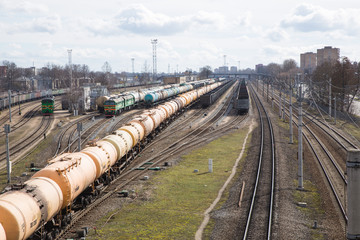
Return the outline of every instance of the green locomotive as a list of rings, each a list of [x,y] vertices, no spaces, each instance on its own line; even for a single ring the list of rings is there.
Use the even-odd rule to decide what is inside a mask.
[[[54,98],[52,97],[49,97],[42,99],[41,104],[42,102],[42,111],[43,115],[52,115],[54,111]]]
[[[104,104],[104,108],[105,116],[107,117],[111,117],[117,115],[123,111],[131,108],[135,105],[135,99],[133,95],[129,94],[129,95],[118,96],[117,98],[109,98],[111,99],[105,101]]]

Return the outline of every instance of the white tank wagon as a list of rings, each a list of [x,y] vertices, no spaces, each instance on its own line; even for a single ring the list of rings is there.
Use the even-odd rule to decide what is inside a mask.
[[[56,236],[55,228],[60,228],[69,223],[73,210],[80,206],[85,207],[99,192],[99,186],[109,183],[115,173],[120,173],[123,168],[133,156],[141,147],[160,125],[169,120],[198,97],[207,92],[211,88],[205,86],[177,97],[171,101],[160,105],[156,108],[145,112],[131,120],[120,128],[91,146],[88,146],[79,152],[62,154],[51,160],[47,166],[35,174],[26,182],[21,190],[10,191],[0,195],[0,239],[16,240],[29,238],[35,232],[42,233],[41,238],[44,239]]]

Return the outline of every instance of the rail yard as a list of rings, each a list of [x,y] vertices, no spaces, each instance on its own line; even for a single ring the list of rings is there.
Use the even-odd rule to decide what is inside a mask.
[[[275,86],[271,94],[264,91],[265,83],[255,79],[246,81],[242,79],[208,79],[179,86],[158,86],[149,90],[133,89],[129,92],[105,97],[101,100],[102,110],[75,117],[60,107],[61,96],[49,97],[42,104],[40,98],[12,108],[12,116],[9,150],[12,163],[11,183],[7,184],[5,134],[1,133],[0,162],[0,181],[2,193],[0,197],[0,239],[202,239],[345,239],[348,218],[346,189],[348,184],[346,172],[347,150],[360,148],[360,143],[350,123],[342,120],[335,124],[304,102],[305,113],[300,112],[299,102],[283,94]],[[303,119],[302,132],[304,145],[303,188],[298,188],[298,139],[298,115]],[[0,124],[10,124],[4,109],[0,117]],[[209,145],[215,150],[209,155],[201,155]],[[294,134],[289,137],[289,121],[293,121]],[[180,176],[167,180],[178,169],[182,169]],[[182,180],[194,178],[198,179],[183,184]],[[189,156],[195,156],[194,164],[190,164]],[[235,138],[236,142],[227,143],[227,138]],[[209,220],[202,224],[207,215]],[[78,130],[81,122],[81,136]],[[156,209],[148,215],[149,209]],[[165,191],[163,199],[160,191]]]

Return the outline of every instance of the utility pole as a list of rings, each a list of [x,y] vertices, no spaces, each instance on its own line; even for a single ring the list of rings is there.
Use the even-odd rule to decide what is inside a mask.
[[[9,139],[8,134],[10,133],[11,129],[10,125],[9,124],[5,124],[4,129],[5,129],[6,139],[6,151],[7,167],[7,183],[10,184],[11,182],[11,164],[10,160],[9,145]]]
[[[273,89],[274,85],[273,87],[273,81],[271,85],[272,95],[271,99],[272,101],[272,109],[274,109],[274,87]]]
[[[267,79],[267,103],[269,99],[269,79]]]
[[[11,90],[8,90],[8,94],[9,102],[8,100],[9,108],[9,120],[11,123]]]
[[[153,46],[153,81],[157,80],[156,79],[157,69],[157,62],[156,47],[158,40],[156,39],[152,39],[151,42]]]
[[[81,151],[81,132],[83,129],[82,123],[80,122],[78,123],[77,124],[78,138],[78,151]]]
[[[21,111],[20,100],[20,95],[18,95],[18,100],[19,110],[18,114],[21,115]]]
[[[134,69],[134,60],[136,59],[132,58],[131,57],[132,64],[132,68],[133,80],[135,76]]]
[[[262,85],[263,85],[262,92],[263,98],[264,96],[264,80],[263,78]]]
[[[298,190],[303,190],[303,154],[302,135],[302,92],[301,85],[300,83],[299,90],[299,105],[298,130]]]
[[[279,99],[279,104],[280,102],[279,111],[279,118],[281,119],[282,115],[282,111],[281,113],[282,109],[282,100],[281,95],[282,97],[282,92],[280,88]]]
[[[68,57],[69,67],[70,83],[71,89],[71,93],[73,93],[73,87],[74,89],[72,78],[72,49],[69,49],[68,52]]]
[[[288,143],[293,144],[293,133],[292,118],[292,93],[293,89],[292,91],[292,86],[290,82],[290,94],[289,109],[289,122],[290,126],[289,124],[290,132],[290,142]]]
[[[286,90],[284,89],[283,99],[282,110],[282,120],[285,121],[285,109],[286,99],[285,98],[286,94]]]
[[[337,113],[336,106],[337,106],[336,103],[336,96],[335,94],[334,101],[334,121],[336,126],[336,116],[337,118],[336,113]]]
[[[331,112],[331,100],[332,102],[331,95],[331,78],[330,76],[329,85],[329,112],[330,120],[332,115]]]

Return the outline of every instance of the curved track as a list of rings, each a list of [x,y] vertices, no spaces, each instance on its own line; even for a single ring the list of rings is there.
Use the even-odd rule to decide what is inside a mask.
[[[270,119],[263,105],[253,89],[251,88],[254,96],[253,99],[256,104],[260,121],[260,134],[261,138],[258,162],[257,172],[250,204],[245,228],[243,234],[243,239],[270,239],[271,237],[272,220],[274,196],[275,176],[275,155],[274,138],[271,120]]]

